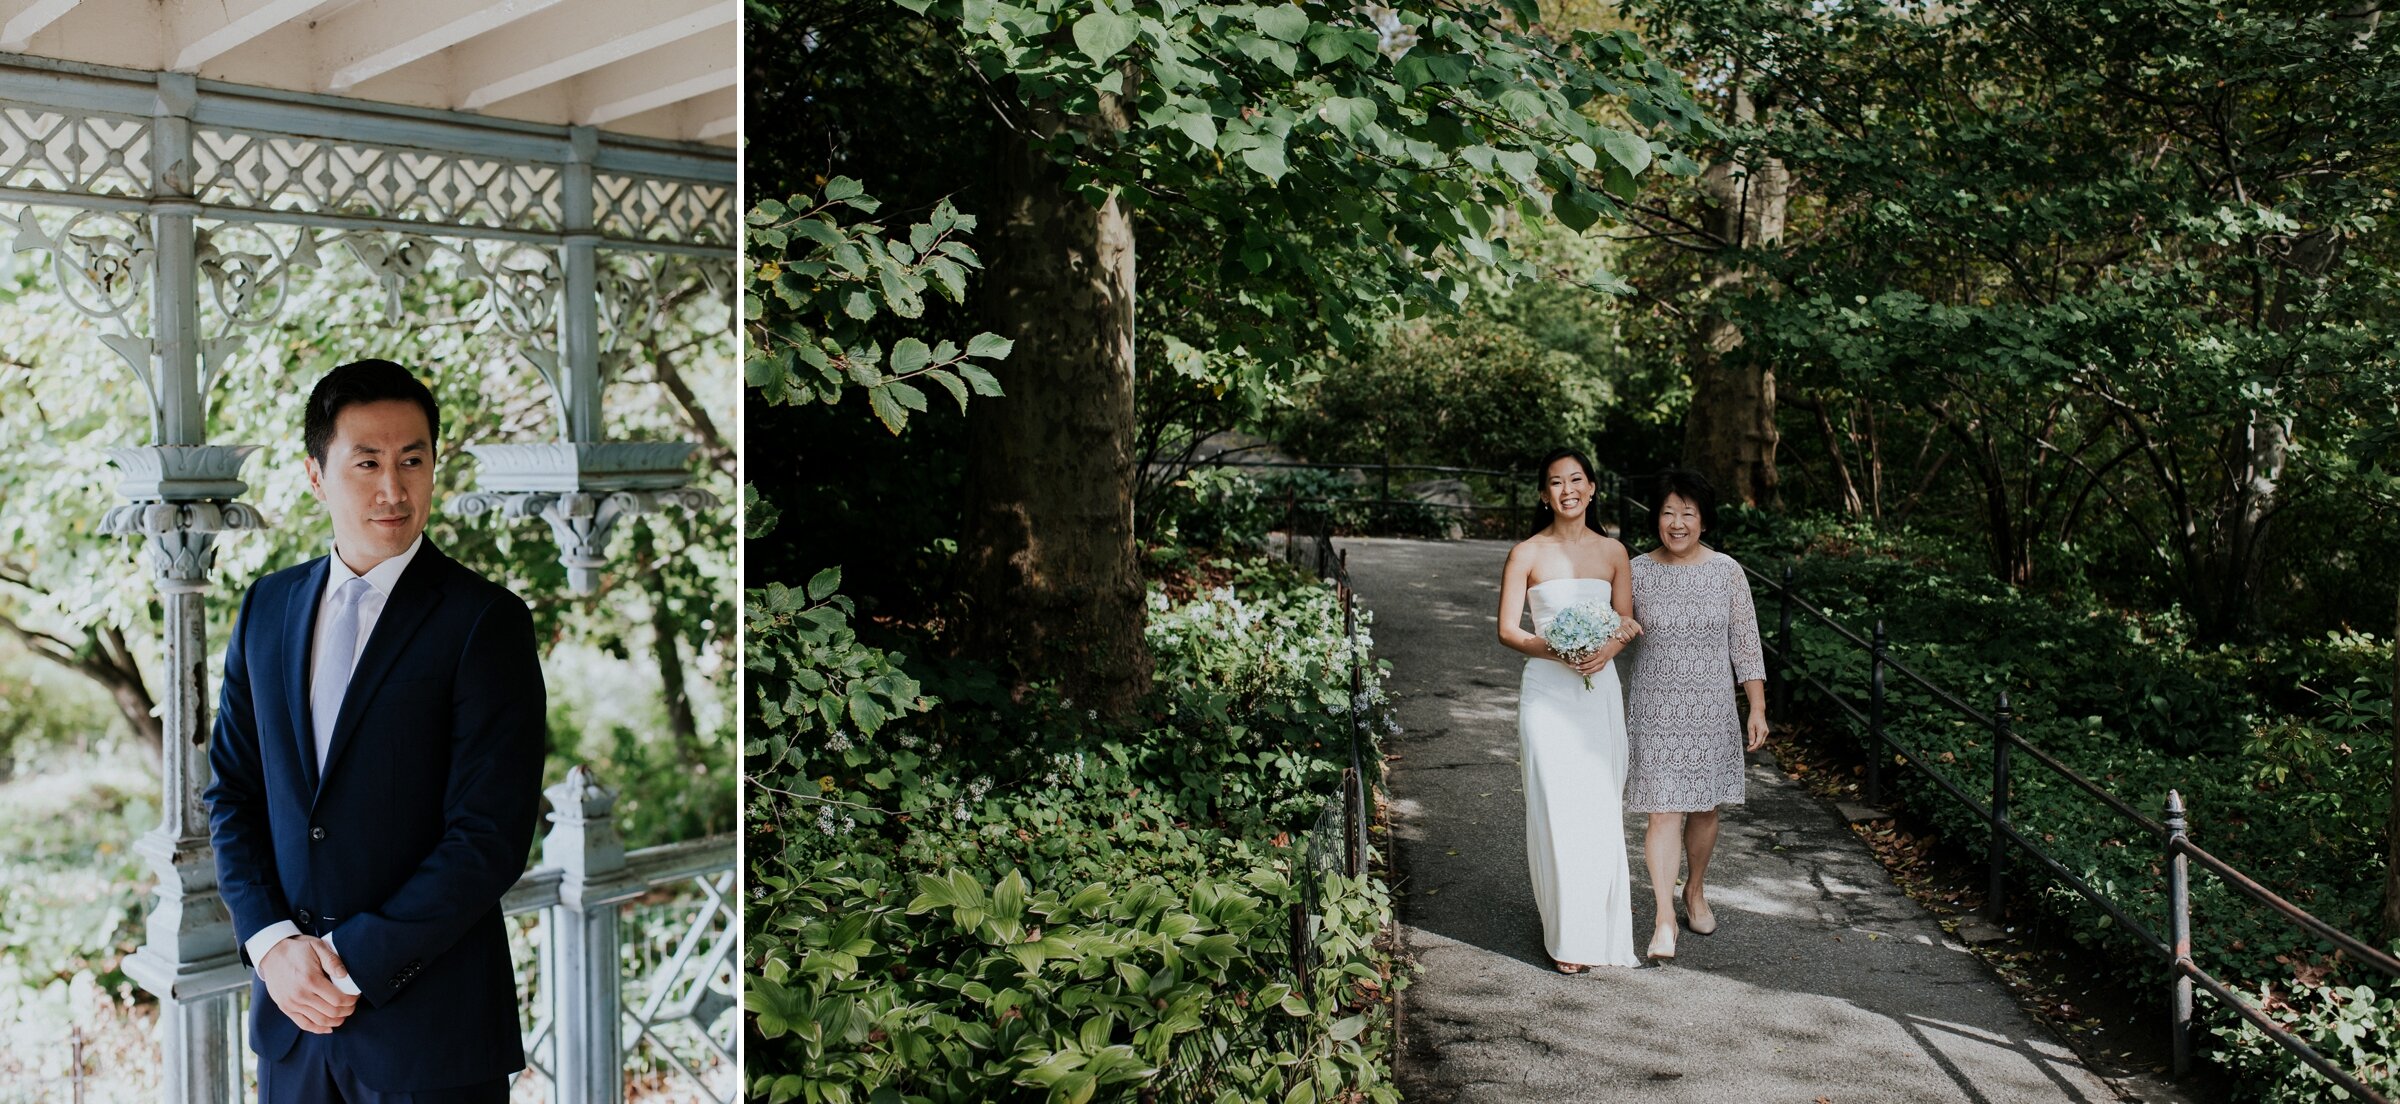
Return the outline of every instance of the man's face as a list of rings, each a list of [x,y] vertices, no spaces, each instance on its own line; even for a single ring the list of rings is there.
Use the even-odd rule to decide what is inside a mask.
[[[337,550],[351,570],[361,573],[406,550],[424,529],[430,506],[434,468],[431,428],[422,407],[404,399],[350,405],[339,412],[322,467],[312,456],[303,459],[313,494],[329,508],[335,531]]]

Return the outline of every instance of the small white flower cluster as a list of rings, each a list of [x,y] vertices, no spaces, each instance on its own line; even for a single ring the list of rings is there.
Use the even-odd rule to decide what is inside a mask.
[[[851,750],[853,746],[850,736],[839,727],[831,729],[826,739],[826,746],[829,751],[840,752]]]
[[[921,741],[914,734],[902,733],[895,738],[895,742],[903,749],[915,749]]]
[[[847,835],[855,829],[855,819],[846,813],[837,817],[832,806],[820,804],[817,819],[817,826],[822,833],[828,835]]]
[[[1206,682],[1237,693],[1264,692],[1309,699],[1317,698],[1321,679],[1345,680],[1353,656],[1365,657],[1373,646],[1366,611],[1360,610],[1357,631],[1346,637],[1341,630],[1342,612],[1334,589],[1326,586],[1306,588],[1266,599],[1245,600],[1230,587],[1216,587],[1186,605],[1149,618],[1145,632],[1152,647],[1162,654],[1183,652]],[[1379,680],[1370,673],[1368,692],[1375,702],[1383,700]]]
[[[1041,777],[1046,785],[1056,786],[1069,777],[1082,778],[1086,768],[1085,752],[1077,751],[1071,755],[1060,753],[1051,756],[1048,764],[1051,769]]]

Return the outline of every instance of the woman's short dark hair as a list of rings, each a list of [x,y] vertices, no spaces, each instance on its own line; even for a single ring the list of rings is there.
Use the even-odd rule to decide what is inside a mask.
[[[1560,460],[1573,459],[1594,487],[1582,519],[1586,528],[1594,532],[1600,531],[1591,524],[1594,510],[1600,505],[1596,471],[1591,461],[1577,449],[1561,448],[1546,454],[1533,471],[1536,494],[1536,511],[1531,535],[1539,534],[1552,523],[1552,511],[1543,494],[1550,467]]]
[[[441,423],[436,400],[428,388],[404,367],[390,360],[366,359],[337,366],[320,379],[311,391],[304,414],[304,440],[308,455],[321,466],[326,463],[327,451],[334,436],[339,413],[350,406],[392,400],[411,401],[421,407],[429,424],[429,447],[439,441]]]
[[[1654,478],[1655,489],[1651,497],[1650,518],[1652,533],[1656,533],[1661,522],[1667,499],[1671,496],[1681,496],[1694,504],[1699,512],[1703,532],[1712,531],[1716,526],[1715,492],[1709,481],[1698,471],[1683,467],[1671,467],[1660,472]]]

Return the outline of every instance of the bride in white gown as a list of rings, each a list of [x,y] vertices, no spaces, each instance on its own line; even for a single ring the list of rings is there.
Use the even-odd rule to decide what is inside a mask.
[[[1596,491],[1589,463],[1570,450],[1546,458],[1541,470],[1543,527],[1511,550],[1504,572],[1499,618],[1500,642],[1528,656],[1521,683],[1519,722],[1529,868],[1548,953],[1561,972],[1574,974],[1594,965],[1635,966],[1630,885],[1621,810],[1627,758],[1624,700],[1613,660],[1640,627],[1632,618],[1629,557],[1624,546],[1585,525]],[[1606,603],[1623,621],[1618,636],[1579,664],[1555,655],[1543,634],[1557,613],[1583,602]],[[1519,623],[1530,599],[1534,627],[1529,634]]]

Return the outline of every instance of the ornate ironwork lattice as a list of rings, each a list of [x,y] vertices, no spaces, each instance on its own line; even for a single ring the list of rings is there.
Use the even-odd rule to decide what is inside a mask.
[[[193,135],[197,169],[193,188],[201,201],[242,208],[421,221],[442,226],[556,232],[562,227],[561,203],[564,172],[560,166],[312,138],[202,128]]]
[[[95,112],[69,113],[35,107],[10,105],[0,109],[0,186],[92,195],[143,196],[150,192],[149,148],[151,119]]]
[[[626,240],[731,245],[735,197],[731,186],[661,178],[602,173],[595,177],[595,226],[606,236]]]

